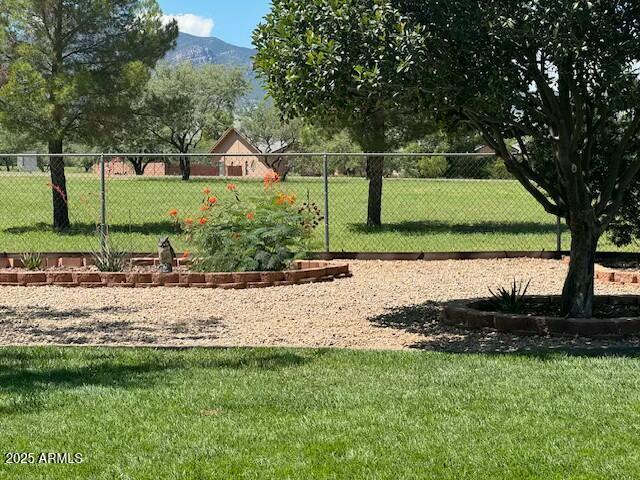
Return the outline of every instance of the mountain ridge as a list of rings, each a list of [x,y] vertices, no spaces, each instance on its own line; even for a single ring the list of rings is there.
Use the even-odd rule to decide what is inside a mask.
[[[252,58],[257,53],[255,49],[237,46],[215,37],[200,37],[180,32],[177,41],[176,47],[165,55],[165,61],[171,64],[177,64],[187,62],[197,66],[208,64],[218,64],[247,69],[247,75],[253,87],[253,91],[249,96],[251,100],[256,101],[264,97],[265,93],[264,87],[254,72]]]
[[[255,49],[237,46],[222,40],[216,37],[200,37],[180,32],[177,41],[176,48],[169,52],[164,59],[171,63],[177,63],[188,61],[196,65],[211,63],[238,66],[252,67],[252,57],[257,53]]]

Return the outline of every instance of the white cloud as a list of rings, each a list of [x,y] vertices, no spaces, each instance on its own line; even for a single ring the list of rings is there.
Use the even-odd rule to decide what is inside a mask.
[[[173,20],[178,21],[179,30],[185,33],[201,37],[207,37],[211,36],[215,24],[213,19],[191,14],[178,14],[174,15],[163,15],[166,22]]]

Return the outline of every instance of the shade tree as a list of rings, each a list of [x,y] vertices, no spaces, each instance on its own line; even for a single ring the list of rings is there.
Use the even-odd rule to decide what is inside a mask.
[[[176,22],[165,23],[155,0],[3,0],[0,4],[0,64],[4,79],[0,91],[0,122],[11,131],[24,132],[46,143],[50,157],[51,182],[56,188],[52,189],[53,225],[57,230],[70,227],[68,209],[64,158],[55,154],[63,153],[65,141],[87,141],[108,127],[111,118],[123,115],[131,101],[138,96],[147,79],[148,73],[174,44],[178,33]]]
[[[393,149],[398,138],[412,135],[422,124],[422,119],[416,116],[412,105],[420,90],[410,86],[417,83],[418,59],[423,56],[424,38],[388,0],[314,0],[303,2],[295,0],[274,0],[269,14],[254,32],[253,41],[258,51],[254,61],[256,70],[264,81],[278,108],[289,118],[303,118],[310,122],[338,129],[346,128],[362,150],[371,153],[386,152]],[[369,181],[367,224],[381,225],[382,193],[382,182],[384,171],[384,157],[372,155],[367,157],[366,170]]]
[[[270,99],[263,99],[258,103],[249,107],[240,120],[239,130],[251,143],[259,148],[264,153],[287,152],[285,151],[299,147],[303,125],[303,121],[297,118],[291,119],[286,119]],[[265,156],[262,161],[270,168],[278,173],[282,181],[286,180],[286,177],[290,170],[290,162],[285,156]]]
[[[508,171],[549,213],[564,218],[571,232],[571,261],[563,290],[562,314],[575,317],[592,316],[594,289],[594,263],[598,241],[622,207],[625,196],[640,170],[640,84],[638,79],[640,55],[640,2],[627,0],[432,0],[393,0],[415,29],[421,29],[426,46],[421,62],[420,87],[424,93],[424,109],[456,123],[462,122],[474,128],[504,161]],[[508,146],[511,139],[520,147],[520,155]]]
[[[147,85],[142,97],[134,109],[138,126],[137,131],[144,137],[152,136],[162,145],[176,153],[185,154],[180,156],[180,167],[183,180],[188,181],[191,175],[191,162],[188,154],[197,150],[204,138],[218,138],[226,130],[233,125],[237,103],[250,89],[243,70],[220,65],[206,65],[197,67],[189,63],[176,65],[160,64]]]

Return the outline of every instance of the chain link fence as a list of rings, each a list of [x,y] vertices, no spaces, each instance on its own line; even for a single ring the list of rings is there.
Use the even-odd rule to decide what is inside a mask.
[[[230,194],[225,187],[232,181],[243,195],[260,195],[264,190],[262,176],[273,167],[283,178],[276,188],[296,197],[299,203],[316,203],[326,217],[325,223],[316,230],[313,246],[319,252],[378,252],[382,253],[555,251],[568,249],[570,238],[564,226],[551,216],[508,174],[499,160],[492,154],[385,154],[380,226],[367,226],[368,184],[365,154],[282,154],[260,155],[236,154],[163,155],[126,155],[70,154],[64,156],[71,229],[59,232],[52,228],[52,195],[57,195],[56,186],[51,184],[47,156],[29,154],[0,157],[0,250],[7,252],[57,252],[94,251],[100,248],[100,229],[104,228],[110,241],[120,249],[139,253],[155,251],[159,236],[169,235],[178,249],[188,248],[168,212],[176,210],[183,214],[197,216],[205,191],[220,197]],[[604,238],[600,249],[609,251],[614,249]],[[191,173],[188,181],[182,179],[187,167]]]

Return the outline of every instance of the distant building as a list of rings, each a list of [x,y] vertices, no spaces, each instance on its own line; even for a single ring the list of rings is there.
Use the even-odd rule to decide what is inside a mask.
[[[133,176],[136,174],[132,164],[124,158],[118,157],[114,157],[109,160],[105,160],[105,174],[108,176]],[[165,163],[160,161],[152,161],[145,167],[144,176],[148,176],[155,177],[168,175],[167,171],[167,167]],[[100,175],[100,163],[95,163],[92,168],[94,174]]]
[[[482,154],[495,155],[495,150],[491,147],[485,144],[486,145],[481,145],[477,147],[474,151],[474,153],[478,154]]]
[[[269,164],[282,175],[288,168],[286,158],[273,157],[273,161],[267,161],[258,147],[254,145],[245,137],[234,128],[229,128],[208,152],[217,155],[209,158],[204,162],[196,162],[192,158],[191,167],[191,176],[224,177],[250,177],[261,178],[272,169]],[[144,172],[144,176],[177,176],[181,175],[178,159],[173,157],[171,162],[159,161],[155,160],[148,164]],[[115,157],[105,163],[105,172],[107,176],[135,176],[134,167],[125,158]],[[100,174],[100,165],[96,164],[93,168],[93,173]],[[273,153],[283,153],[288,149],[283,147]],[[237,154],[241,156],[224,156],[224,154]],[[158,158],[162,158],[161,153]]]
[[[217,171],[216,175],[235,177],[262,177],[272,169],[269,164],[278,166],[274,168],[281,174],[286,170],[286,162],[268,161],[265,157],[260,155],[262,151],[234,128],[229,128],[210,150],[209,153],[220,154],[247,154],[240,156],[217,156],[212,158],[212,162]],[[273,153],[284,153],[287,149],[283,147]]]
[[[34,154],[33,156],[19,156],[17,159],[17,167],[20,171],[32,173],[39,170],[37,158]]]

